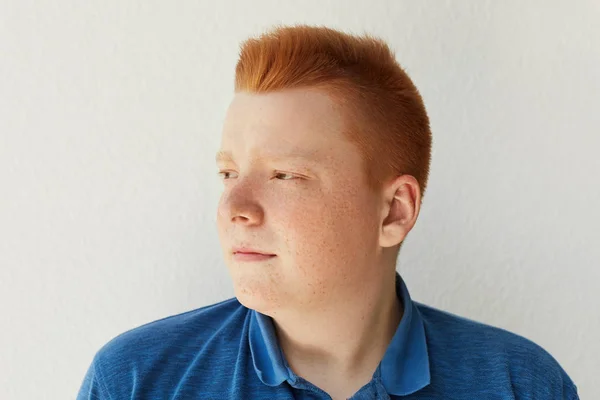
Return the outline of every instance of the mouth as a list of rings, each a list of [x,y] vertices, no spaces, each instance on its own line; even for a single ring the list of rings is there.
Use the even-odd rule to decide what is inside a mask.
[[[246,254],[257,254],[262,255],[273,256],[276,254],[270,253],[265,252],[267,251],[262,251],[261,249],[243,246],[237,247],[237,246],[232,248],[232,252],[234,255],[239,253]]]
[[[266,254],[254,252],[243,252],[239,251],[233,253],[233,258],[238,261],[264,261],[276,257],[276,255],[272,254]]]
[[[258,262],[268,260],[276,256],[275,254],[269,253],[260,249],[251,247],[242,246],[238,247],[233,247],[232,250],[233,255],[233,259],[237,261],[250,262]]]

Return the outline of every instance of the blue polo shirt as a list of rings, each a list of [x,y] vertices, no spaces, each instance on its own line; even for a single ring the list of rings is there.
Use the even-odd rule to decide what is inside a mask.
[[[251,400],[332,399],[325,392],[296,374],[291,370],[277,341],[272,318],[248,309],[233,298],[222,302],[155,321],[125,332],[111,340],[96,353],[84,379],[77,400],[92,399],[113,400],[136,399],[247,399]],[[570,400],[579,399],[576,386],[554,358],[542,348],[526,338],[499,328],[477,322],[412,301],[403,279],[396,273],[396,290],[404,310],[400,324],[370,382],[361,388],[351,399],[452,399],[456,400],[493,399],[559,399]]]

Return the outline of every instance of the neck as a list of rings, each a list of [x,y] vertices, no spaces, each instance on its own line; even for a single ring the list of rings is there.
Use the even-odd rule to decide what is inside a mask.
[[[350,292],[345,299],[331,299],[327,306],[309,311],[303,311],[301,315],[289,313],[279,313],[273,318],[279,343],[293,372],[325,390],[327,386],[342,386],[347,382],[354,382],[357,387],[351,389],[355,391],[371,379],[396,331],[403,314],[403,308],[396,294],[395,277],[388,274],[377,281],[369,282],[369,287],[363,287],[364,292],[359,295]]]

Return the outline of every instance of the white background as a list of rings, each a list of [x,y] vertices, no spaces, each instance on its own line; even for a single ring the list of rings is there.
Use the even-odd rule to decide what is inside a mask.
[[[13,1],[0,2],[0,399],[73,399],[94,353],[113,336],[144,323],[231,297],[234,293],[222,260],[215,225],[216,205],[221,188],[214,163],[224,112],[231,98],[239,42],[277,23],[322,24],[356,33],[373,33],[388,41],[422,93],[431,118],[434,146],[430,184],[419,220],[404,247],[398,265],[415,300],[518,333],[540,344],[560,362],[587,400],[600,398],[600,294],[600,211],[600,1],[576,1],[204,1]]]

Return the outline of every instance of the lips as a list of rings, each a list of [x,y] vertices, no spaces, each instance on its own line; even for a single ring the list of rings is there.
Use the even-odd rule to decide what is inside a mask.
[[[234,247],[232,251],[234,255],[239,254],[250,254],[266,256],[274,256],[274,254],[270,253],[257,249],[246,247]]]
[[[236,248],[233,248],[233,257],[236,261],[245,262],[255,262],[268,260],[272,258],[276,257],[276,255],[265,252],[261,250],[252,248],[244,247],[240,247]]]
[[[269,255],[254,253],[247,253],[237,252],[239,253],[234,253],[233,256],[234,260],[242,262],[252,262],[265,261],[270,259],[276,257],[275,255]]]

